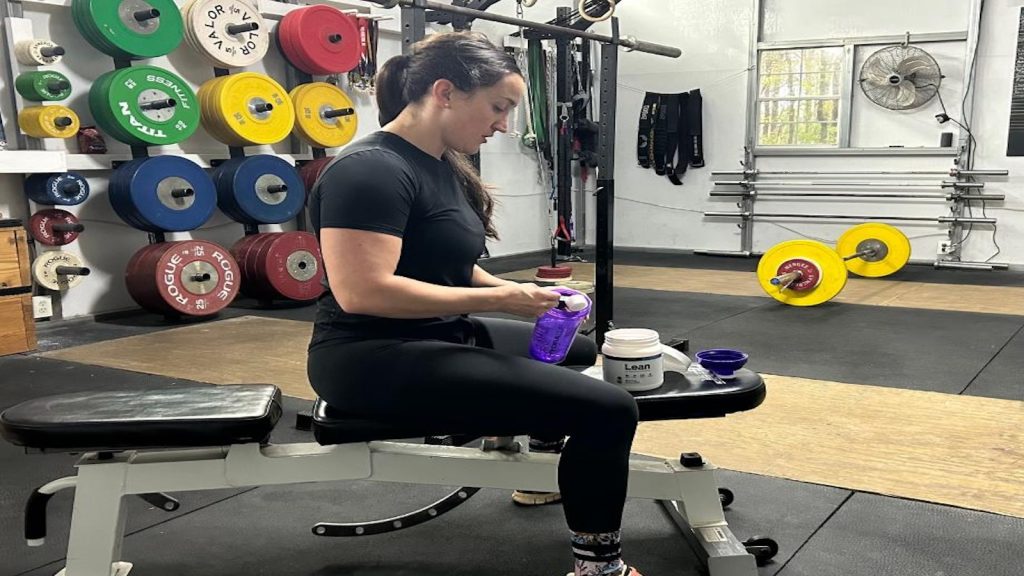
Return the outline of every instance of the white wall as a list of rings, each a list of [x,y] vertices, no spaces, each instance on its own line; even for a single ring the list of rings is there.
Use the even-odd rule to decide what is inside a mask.
[[[742,153],[745,125],[748,55],[751,15],[751,0],[723,0],[658,2],[641,0],[630,0],[617,8],[622,35],[635,35],[642,40],[679,47],[683,53],[682,58],[674,59],[636,52],[620,52],[616,133],[616,192],[615,243],[620,246],[683,249],[717,248],[737,249],[739,238],[730,224],[706,225],[701,212],[710,207],[708,192],[711,188],[711,171],[737,169]],[[683,186],[673,186],[668,180],[638,166],[636,156],[636,137],[638,117],[645,92],[684,92],[699,87],[703,97],[703,124],[706,167],[686,172]],[[595,31],[609,34],[609,25],[595,26]],[[594,238],[592,229],[587,239]]]
[[[952,31],[965,29],[961,24],[966,21],[970,2],[966,0],[900,0],[885,2],[874,0],[847,2],[836,0],[764,0],[763,4],[765,16],[762,23],[762,40],[768,41],[785,40],[801,40],[880,35],[900,35],[910,31],[915,34]]]
[[[958,128],[951,123],[939,126],[934,117],[942,111],[939,98],[934,98],[922,107],[910,110],[893,111],[872,103],[855,82],[852,92],[851,147],[885,147],[895,145],[907,147],[935,147],[940,145],[940,135],[943,131],[958,134]],[[961,101],[966,43],[962,42],[928,42],[915,45],[929,53],[936,61],[944,77],[941,81],[939,92],[950,116],[957,119],[961,119]],[[864,63],[872,54],[886,46],[871,45],[858,47],[855,51],[854,70],[856,79]]]

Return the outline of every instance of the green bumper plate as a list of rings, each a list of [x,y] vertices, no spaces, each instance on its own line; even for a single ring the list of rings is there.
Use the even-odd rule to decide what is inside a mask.
[[[24,99],[32,101],[60,101],[69,97],[72,92],[71,83],[67,77],[57,71],[34,71],[20,74],[15,81],[16,90]]]
[[[183,39],[183,22],[179,9],[174,0],[73,0],[72,9],[73,20],[83,37],[98,50],[115,58],[140,59],[165,55],[173,51]]]
[[[89,94],[89,105],[96,122],[108,133],[116,139],[129,144],[148,146],[172,144],[180,142],[191,136],[200,125],[200,111],[196,95],[185,81],[169,71],[153,66],[135,66],[104,73],[94,82]]]

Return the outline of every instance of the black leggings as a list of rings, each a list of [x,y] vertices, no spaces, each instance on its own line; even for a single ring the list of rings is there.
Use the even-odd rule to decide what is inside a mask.
[[[541,438],[569,437],[559,459],[558,478],[567,524],[573,532],[608,533],[620,529],[628,477],[628,460],[639,414],[633,396],[618,387],[581,374],[569,368],[530,360],[527,351],[534,324],[520,321],[473,317],[473,342],[463,344],[432,340],[369,340],[354,342],[325,342],[311,348],[308,359],[308,375],[313,388],[327,403],[352,415],[421,426],[426,435],[464,433],[497,436],[527,434]],[[563,365],[589,366],[595,362],[597,350],[593,340],[578,336]]]

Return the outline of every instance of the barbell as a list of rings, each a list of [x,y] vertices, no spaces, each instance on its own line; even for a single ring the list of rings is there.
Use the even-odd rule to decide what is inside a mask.
[[[859,276],[877,278],[890,275],[902,269],[909,260],[911,252],[910,242],[901,231],[890,225],[879,223],[865,223],[849,229],[839,238],[835,249],[814,240],[793,240],[780,243],[765,252],[758,263],[757,274],[760,286],[769,296],[788,305],[799,306],[814,306],[830,300],[842,291],[851,272]]]

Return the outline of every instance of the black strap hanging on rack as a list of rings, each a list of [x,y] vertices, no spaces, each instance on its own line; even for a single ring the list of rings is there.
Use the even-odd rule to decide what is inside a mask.
[[[664,165],[664,172],[674,184],[681,185],[681,181],[675,172],[678,168],[681,172],[685,172],[687,165],[685,157],[681,158],[676,163],[675,158],[680,150],[686,151],[685,143],[681,145],[680,138],[683,133],[679,122],[685,121],[685,114],[680,114],[680,108],[687,95],[683,94],[669,94],[663,96],[663,114],[659,115],[659,124],[662,116],[664,117],[664,126],[666,146]]]
[[[660,94],[647,92],[641,110],[638,129],[637,146],[637,156],[639,165],[645,168],[650,168],[653,164],[653,134],[654,120],[657,114],[657,105]]]
[[[677,113],[678,105],[678,100],[677,95],[668,95],[662,94],[659,98],[654,128],[653,148],[654,158],[654,168],[657,175],[665,175],[666,171],[666,166],[669,132],[668,127],[669,109],[674,107]]]
[[[702,134],[702,97],[699,89],[690,90],[686,111],[686,123],[688,131],[690,165],[695,168],[703,167],[705,165]]]
[[[682,177],[689,166],[698,167],[704,166],[702,135],[702,100],[699,90],[675,94],[646,93],[640,116],[638,127],[637,150],[638,163],[645,168],[653,167],[658,175],[666,175],[673,184],[682,186]]]

